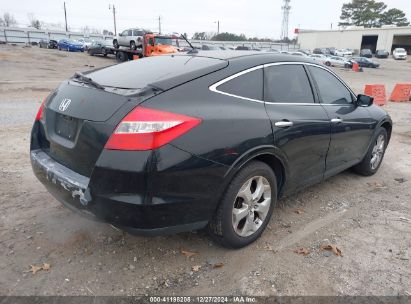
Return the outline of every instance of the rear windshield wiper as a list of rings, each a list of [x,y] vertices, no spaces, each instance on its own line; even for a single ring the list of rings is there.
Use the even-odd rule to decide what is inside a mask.
[[[91,85],[99,89],[103,90],[105,89],[104,86],[101,85],[95,81],[81,73],[82,72],[75,72],[73,78],[77,81]]]

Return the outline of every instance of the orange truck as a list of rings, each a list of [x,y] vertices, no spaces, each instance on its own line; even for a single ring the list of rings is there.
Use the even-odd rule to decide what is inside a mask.
[[[115,55],[118,62],[124,62],[130,60],[153,56],[176,53],[178,52],[177,48],[173,45],[173,41],[174,37],[165,35],[158,34],[154,34],[150,33],[144,35],[143,40],[142,49],[131,50],[131,49],[112,48],[112,50]]]

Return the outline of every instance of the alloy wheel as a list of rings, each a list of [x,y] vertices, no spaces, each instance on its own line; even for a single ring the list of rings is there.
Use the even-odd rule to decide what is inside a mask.
[[[232,223],[235,233],[242,237],[247,237],[255,233],[261,227],[269,212],[271,203],[271,187],[267,179],[261,176],[255,176],[246,181],[240,189],[235,199],[232,214]]]
[[[372,152],[372,156],[370,161],[371,169],[374,170],[378,167],[383,157],[385,145],[385,139],[383,134],[380,134],[377,139],[373,149]]]

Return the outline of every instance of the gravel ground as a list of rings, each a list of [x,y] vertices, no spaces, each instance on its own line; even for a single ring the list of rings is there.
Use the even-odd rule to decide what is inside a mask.
[[[348,171],[292,196],[281,200],[263,237],[250,246],[241,250],[227,250],[211,242],[202,231],[154,238],[128,235],[106,224],[91,222],[64,208],[50,195],[32,174],[29,158],[29,132],[40,102],[57,84],[77,71],[114,64],[113,59],[34,48],[0,46],[0,197],[0,295],[236,295],[240,294],[257,295],[411,295],[411,103],[391,103],[385,107],[391,114],[395,123],[393,136],[383,164],[376,176],[365,178]],[[389,94],[395,83],[411,81],[411,62],[383,61],[380,69],[357,73],[335,69],[358,93],[366,83],[385,83]],[[342,252],[342,257],[321,249],[321,245],[335,244]],[[30,265],[47,267],[33,275]],[[305,248],[306,255],[294,253],[298,248]],[[183,250],[197,253],[190,257],[182,254]]]

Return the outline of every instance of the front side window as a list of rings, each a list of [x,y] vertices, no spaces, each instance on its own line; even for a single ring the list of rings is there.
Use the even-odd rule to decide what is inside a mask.
[[[128,30],[126,30],[122,32],[122,36],[127,36],[128,34]]]
[[[312,89],[305,70],[302,65],[280,65],[276,66],[265,67],[264,93],[265,101],[276,103],[314,103],[314,99]]]
[[[310,70],[317,84],[321,99],[322,104],[348,104],[352,103],[353,99],[351,93],[342,82],[329,72],[321,68],[311,66]]]
[[[247,73],[237,77],[217,87],[217,90],[223,92],[237,96],[257,100],[263,100],[263,70],[262,68]]]

